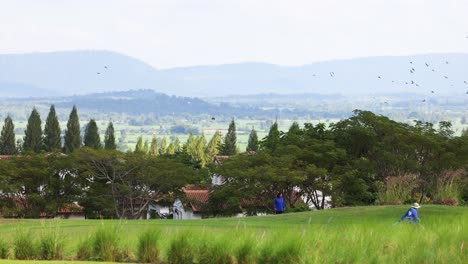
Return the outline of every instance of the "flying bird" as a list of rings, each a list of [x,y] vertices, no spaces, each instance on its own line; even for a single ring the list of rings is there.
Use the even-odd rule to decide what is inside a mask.
[[[429,64],[427,63],[424,64],[428,67],[429,67]]]
[[[100,73],[101,72],[97,72],[98,76]]]
[[[211,120],[215,120],[215,117],[211,117]]]
[[[381,76],[378,76],[379,79],[382,79]]]
[[[449,61],[446,61],[446,64],[449,64]]]
[[[434,93],[433,89],[432,91],[431,89],[431,93]]]
[[[108,69],[108,67],[106,66],[103,67],[106,69]]]
[[[448,79],[448,76],[444,76],[445,79]]]
[[[426,99],[423,99],[422,102],[426,102]]]

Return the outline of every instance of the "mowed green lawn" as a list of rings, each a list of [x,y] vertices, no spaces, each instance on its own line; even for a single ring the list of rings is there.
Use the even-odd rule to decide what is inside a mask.
[[[159,244],[163,259],[167,258],[167,249],[172,240],[179,235],[188,235],[194,247],[206,243],[218,243],[234,254],[239,247],[247,240],[254,242],[252,246],[257,255],[268,254],[285,254],[291,250],[303,263],[468,263],[468,254],[466,249],[468,242],[468,207],[453,207],[425,205],[418,211],[422,220],[421,224],[402,223],[393,225],[409,206],[389,206],[340,208],[317,212],[294,213],[275,216],[266,216],[239,218],[226,218],[178,221],[170,220],[147,220],[129,221],[107,220],[0,220],[0,237],[12,241],[19,229],[28,229],[33,233],[31,239],[37,239],[50,228],[60,228],[66,243],[66,254],[69,259],[73,258],[80,242],[89,238],[92,233],[101,226],[118,228],[120,237],[120,246],[137,252],[138,236],[144,231],[155,228],[161,230],[162,236]],[[0,263],[27,263],[3,259]],[[297,248],[297,252],[290,249]],[[60,261],[56,263],[67,263]]]

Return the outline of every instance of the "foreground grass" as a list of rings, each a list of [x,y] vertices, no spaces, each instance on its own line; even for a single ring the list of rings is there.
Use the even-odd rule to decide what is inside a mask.
[[[219,256],[243,254],[258,262],[283,263],[290,261],[308,263],[468,263],[466,245],[468,238],[468,207],[427,206],[419,210],[422,220],[422,225],[402,224],[392,225],[407,210],[406,206],[340,208],[318,212],[309,212],[269,216],[240,218],[227,218],[179,221],[169,220],[142,220],[134,221],[100,220],[0,220],[0,237],[12,242],[19,229],[26,229],[32,233],[34,239],[51,228],[59,228],[65,241],[65,257],[73,260],[80,242],[88,240],[95,230],[103,227],[119,228],[120,246],[137,253],[138,236],[147,230],[156,228],[161,232],[158,244],[163,260],[167,260],[171,247],[180,242],[175,240],[179,237],[189,237],[188,242],[195,252],[215,252]],[[213,258],[218,256],[196,253],[195,261]],[[269,260],[268,256],[274,256],[276,260]],[[32,263],[30,262],[12,262],[13,263]],[[283,261],[275,261],[285,257]]]

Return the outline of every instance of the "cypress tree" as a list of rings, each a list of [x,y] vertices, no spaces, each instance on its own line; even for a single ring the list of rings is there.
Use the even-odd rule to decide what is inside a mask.
[[[159,150],[160,154],[161,155],[162,155],[166,154],[167,148],[167,142],[165,137],[163,137],[163,139],[161,141],[161,145]]]
[[[148,140],[145,140],[143,147],[143,153],[147,154],[149,151],[149,145]]]
[[[258,138],[256,130],[253,127],[252,129],[249,136],[248,143],[246,150],[248,152],[252,152],[250,151],[257,152],[258,150]]]
[[[153,136],[150,146],[149,153],[150,155],[155,156],[159,155],[158,142],[156,137],[154,136]]]
[[[24,151],[32,151],[38,153],[42,150],[43,150],[43,137],[42,132],[40,115],[39,114],[35,108],[33,108],[33,109],[30,116],[28,120],[28,123],[25,132],[23,147]]]
[[[222,145],[221,151],[220,151],[222,155],[226,155],[231,156],[235,155],[237,152],[236,143],[237,139],[236,132],[236,128],[234,120],[232,120],[229,126],[228,131],[224,139],[224,141]]]
[[[12,120],[10,116],[6,116],[3,127],[1,132],[0,139],[0,154],[3,155],[13,155],[17,154],[17,151],[15,141],[14,125]]]
[[[56,150],[60,150],[61,148],[61,131],[58,119],[56,113],[54,105],[51,105],[49,113],[46,120],[44,131],[44,142],[45,150],[49,152]]]
[[[143,140],[142,136],[139,136],[135,147],[135,151],[133,152],[138,153],[144,153],[144,149]]]
[[[206,148],[206,139],[203,133],[202,135],[196,138],[195,143],[194,152],[194,156],[193,158],[200,163],[201,167],[205,167],[206,163],[207,163],[206,158],[205,150]]]
[[[69,119],[67,123],[67,128],[65,131],[64,148],[64,152],[66,153],[70,153],[77,149],[79,149],[81,146],[80,127],[79,120],[76,107],[74,105],[73,108],[70,114]]]
[[[106,128],[104,143],[106,151],[107,150],[116,150],[116,146],[115,139],[113,123],[111,122],[109,122],[107,129]]]
[[[176,152],[174,142],[171,141],[168,146],[167,149],[167,154],[172,155],[174,155]]]
[[[179,138],[177,136],[174,141],[174,152],[176,153],[181,151],[180,142]]]
[[[267,149],[272,150],[274,151],[277,147],[279,143],[280,137],[280,133],[278,129],[278,125],[276,121],[274,121],[276,122],[272,125],[268,134],[263,140],[262,145]]]
[[[205,150],[206,158],[206,160],[210,162],[213,161],[214,157],[219,154],[219,147],[221,143],[221,135],[219,131],[216,131],[209,142]]]
[[[99,131],[96,123],[94,119],[90,119],[89,123],[87,125],[85,130],[84,141],[84,146],[96,149],[101,149],[102,145],[100,139]]]

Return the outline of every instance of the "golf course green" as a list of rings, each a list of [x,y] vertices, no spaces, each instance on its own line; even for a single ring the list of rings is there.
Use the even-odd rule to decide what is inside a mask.
[[[430,205],[423,205],[419,210],[421,224],[412,224],[404,222],[394,224],[410,206],[382,206],[339,208],[329,210],[278,215],[237,218],[213,218],[201,220],[131,220],[30,220],[0,219],[0,238],[7,247],[9,259],[0,260],[0,263],[33,263],[33,260],[11,260],[20,246],[17,236],[27,236],[35,248],[40,248],[42,238],[51,232],[63,249],[62,260],[55,263],[74,263],[79,257],[78,252],[89,245],[89,260],[107,260],[97,253],[96,244],[100,235],[111,239],[114,246],[113,251],[125,252],[123,260],[133,262],[139,262],[142,234],[154,233],[158,261],[165,263],[180,263],[174,255],[184,251],[194,263],[468,263],[468,254],[466,249],[468,241],[468,207],[454,207]]]

